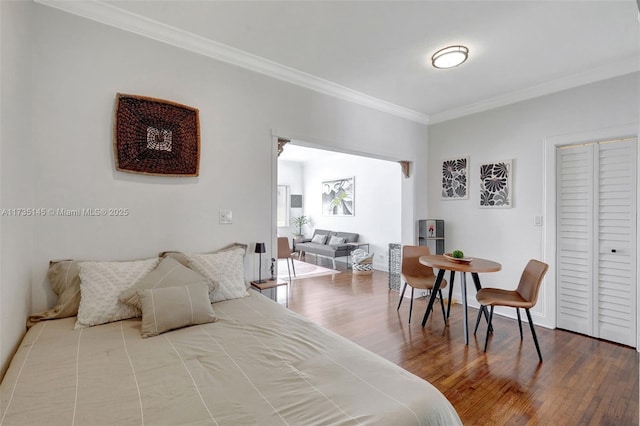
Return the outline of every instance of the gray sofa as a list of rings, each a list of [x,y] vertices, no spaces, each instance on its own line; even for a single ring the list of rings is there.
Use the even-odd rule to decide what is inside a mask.
[[[328,230],[316,229],[311,239],[305,239],[300,242],[296,242],[295,246],[295,250],[300,252],[301,256],[307,253],[332,259],[333,268],[336,268],[335,260],[336,258],[349,256],[354,247],[348,243],[358,243],[359,233],[337,232]],[[339,244],[330,244],[332,236],[344,238],[344,242]],[[325,237],[323,243],[312,242],[313,238],[319,235]]]

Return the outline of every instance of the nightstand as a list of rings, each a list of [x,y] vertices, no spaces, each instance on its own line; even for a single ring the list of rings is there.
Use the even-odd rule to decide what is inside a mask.
[[[276,280],[267,280],[263,283],[258,283],[255,281],[251,281],[251,286],[253,290],[257,291],[276,302],[278,302],[277,291],[279,286],[285,286],[286,292],[286,307],[288,307],[288,282],[284,280],[278,279]]]

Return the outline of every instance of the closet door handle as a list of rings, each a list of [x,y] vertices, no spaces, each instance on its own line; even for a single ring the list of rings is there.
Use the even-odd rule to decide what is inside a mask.
[[[613,253],[616,253],[618,251],[615,249],[611,249],[612,254]]]

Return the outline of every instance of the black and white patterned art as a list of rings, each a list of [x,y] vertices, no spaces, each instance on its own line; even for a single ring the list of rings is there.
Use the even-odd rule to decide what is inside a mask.
[[[480,208],[511,208],[513,203],[512,200],[513,196],[512,191],[512,160],[505,160],[497,162],[484,164],[480,165]]]
[[[445,160],[442,163],[442,182],[441,197],[443,200],[468,199],[469,195],[468,186],[468,175],[469,157],[460,157],[460,158]]]

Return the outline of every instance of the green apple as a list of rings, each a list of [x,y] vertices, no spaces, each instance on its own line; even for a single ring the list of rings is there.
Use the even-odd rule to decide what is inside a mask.
[[[464,253],[462,251],[458,250],[454,250],[452,253],[452,257],[462,259],[460,258],[464,258]]]

